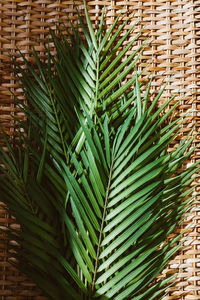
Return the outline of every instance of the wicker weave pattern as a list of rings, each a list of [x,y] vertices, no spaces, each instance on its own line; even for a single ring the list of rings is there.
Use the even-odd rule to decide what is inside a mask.
[[[143,25],[147,26],[139,42],[140,44],[148,33],[151,42],[144,52],[140,66],[145,67],[148,61],[152,60],[152,64],[144,74],[154,71],[156,75],[153,84],[152,93],[158,89],[169,78],[169,83],[162,100],[166,100],[182,86],[181,95],[186,94],[178,107],[177,115],[181,115],[190,108],[194,109],[193,116],[184,127],[183,136],[187,134],[192,124],[196,123],[197,130],[200,126],[199,116],[200,102],[200,80],[199,76],[200,66],[200,38],[200,0],[141,0],[117,1],[107,0],[106,5],[106,23],[108,27],[121,9],[134,13],[133,19],[141,18],[141,22],[137,29],[138,31]],[[0,121],[7,133],[14,135],[14,125],[9,113],[16,115],[20,113],[16,108],[12,97],[8,91],[8,86],[15,94],[22,96],[16,85],[11,71],[9,53],[16,54],[15,43],[28,56],[33,44],[42,57],[46,57],[42,42],[48,37],[48,26],[55,28],[55,22],[63,21],[67,24],[66,12],[72,21],[76,21],[76,14],[73,8],[73,1],[67,0],[31,0],[27,1],[19,0],[0,0]],[[178,279],[169,291],[165,300],[174,299],[200,299],[200,206],[197,200],[193,213],[176,232],[178,233],[193,221],[194,225],[189,231],[189,239],[184,243],[181,251],[170,263],[164,273],[173,273],[179,271]],[[7,260],[8,256],[7,248],[3,243],[5,237],[1,234],[2,243],[0,240],[0,299],[4,300],[25,299],[44,299],[38,289],[24,276],[20,274],[10,266]],[[94,27],[98,24],[101,11],[104,5],[104,1],[87,1],[89,11]],[[7,224],[17,226],[14,221],[6,212],[4,208],[0,208],[0,226]],[[200,158],[200,151],[198,147],[192,159]],[[81,11],[83,11],[83,1],[76,1]],[[176,146],[177,140],[171,147]],[[169,76],[174,73],[173,78]],[[197,138],[194,143],[198,142]]]

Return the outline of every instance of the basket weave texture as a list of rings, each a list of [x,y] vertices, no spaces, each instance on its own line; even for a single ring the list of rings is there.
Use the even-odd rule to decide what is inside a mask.
[[[175,147],[179,140],[188,133],[192,125],[196,124],[196,133],[200,126],[200,39],[200,0],[144,0],[114,1],[109,0],[105,1],[87,1],[88,8],[94,27],[98,25],[100,13],[106,3],[106,26],[111,25],[121,9],[126,11],[124,15],[134,12],[133,19],[141,18],[141,22],[133,35],[145,25],[145,30],[138,43],[142,42],[147,34],[151,41],[144,52],[140,64],[140,68],[145,67],[148,62],[152,61],[151,66],[145,71],[145,75],[155,71],[155,77],[152,87],[152,94],[158,90],[165,81],[169,80],[165,94],[160,101],[165,101],[182,86],[180,96],[184,95],[176,113],[177,117],[193,107],[192,116],[184,126],[183,134],[171,145],[171,150]],[[32,49],[33,44],[42,58],[46,56],[42,42],[47,39],[50,27],[55,29],[55,24],[63,21],[69,26],[66,15],[74,22],[78,20],[73,5],[73,1],[67,0],[29,0],[25,1],[19,0],[0,0],[0,121],[7,133],[12,136],[15,134],[14,125],[11,115],[20,116],[20,112],[15,106],[13,98],[8,90],[9,87],[18,97],[23,97],[13,77],[9,54],[17,55],[16,44],[30,60],[29,54]],[[178,271],[178,277],[168,292],[164,300],[175,299],[182,299],[187,300],[200,299],[200,202],[197,198],[191,214],[175,232],[179,233],[189,224],[194,223],[187,233],[188,239],[183,244],[181,250],[168,265],[163,274],[172,274]],[[30,280],[13,268],[8,261],[8,250],[4,243],[6,237],[0,233],[0,299],[4,300],[25,299],[35,299],[39,300],[46,299]],[[10,225],[16,227],[15,222],[2,205],[0,209],[0,226]],[[194,161],[200,158],[200,147],[197,148],[191,160]],[[76,1],[80,11],[83,12],[83,1]],[[194,139],[194,145],[198,143],[199,138]]]

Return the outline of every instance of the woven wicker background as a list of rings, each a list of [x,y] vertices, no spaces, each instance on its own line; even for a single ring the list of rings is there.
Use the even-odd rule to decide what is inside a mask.
[[[151,40],[150,46],[146,48],[142,58],[141,67],[145,66],[148,61],[154,60],[146,73],[154,71],[156,75],[153,85],[152,92],[156,91],[174,72],[163,98],[165,100],[182,86],[181,94],[186,94],[176,112],[180,115],[188,109],[193,108],[193,116],[184,127],[185,136],[192,124],[196,123],[196,130],[200,128],[200,80],[199,76],[200,68],[200,0],[141,0],[143,1],[133,0],[127,1],[120,0],[116,1],[106,1],[106,23],[108,27],[121,9],[126,9],[128,13],[134,11],[134,19],[140,17],[141,22],[137,30],[145,24],[146,28],[141,39],[148,33]],[[8,91],[8,86],[16,94],[20,95],[11,72],[9,53],[16,54],[15,44],[28,55],[32,48],[33,42],[41,56],[46,56],[42,43],[48,35],[48,26],[55,27],[55,22],[66,21],[66,12],[72,21],[76,21],[76,14],[73,8],[73,1],[65,0],[29,0],[25,1],[19,0],[0,0],[0,122],[11,136],[14,134],[14,125],[10,114],[19,114]],[[177,231],[183,230],[187,225],[193,222],[193,225],[189,232],[189,238],[183,245],[182,249],[170,263],[164,273],[173,273],[178,270],[179,274],[177,280],[169,291],[165,299],[200,299],[200,204],[197,200],[191,216],[185,221]],[[8,261],[8,253],[2,241],[6,239],[1,234],[0,239],[0,300],[29,299],[45,299],[37,288],[24,276],[11,267]],[[105,3],[104,1],[87,1],[89,11],[94,27],[98,24],[99,16]],[[11,226],[17,226],[14,221],[6,212],[4,208],[0,208],[0,226],[7,224]],[[198,147],[192,160],[200,159],[200,151]],[[81,11],[83,11],[83,1],[76,1]],[[195,139],[194,144],[199,142]]]

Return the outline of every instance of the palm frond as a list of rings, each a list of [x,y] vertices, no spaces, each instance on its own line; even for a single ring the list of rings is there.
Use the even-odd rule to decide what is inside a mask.
[[[27,100],[27,105],[15,97],[28,122],[23,122],[17,119],[19,129],[13,145],[2,130],[9,154],[1,147],[0,152],[0,176],[1,200],[7,205],[9,211],[20,225],[20,229],[6,228],[7,236],[16,243],[7,245],[12,251],[13,264],[32,279],[50,299],[155,299],[163,294],[172,277],[167,278],[162,281],[155,281],[156,276],[164,269],[168,261],[181,246],[180,242],[181,234],[169,240],[168,237],[181,222],[193,203],[195,185],[189,188],[200,168],[198,162],[185,169],[181,168],[196,148],[191,146],[194,139],[191,131],[173,152],[169,153],[167,149],[169,145],[177,136],[190,112],[169,122],[169,116],[175,111],[180,99],[166,112],[166,107],[175,100],[176,94],[159,108],[155,108],[166,86],[162,88],[151,104],[149,100],[152,78],[147,86],[138,80],[142,72],[137,72],[137,65],[145,43],[127,55],[142,32],[137,33],[133,40],[128,41],[130,33],[137,24],[137,20],[123,36],[120,35],[130,20],[126,20],[117,28],[118,21],[123,18],[120,14],[104,35],[104,10],[97,33],[93,29],[85,3],[86,25],[77,10],[80,27],[85,37],[85,42],[81,39],[78,29],[71,23],[72,35],[64,24],[67,37],[58,26],[59,38],[51,30],[51,37],[57,52],[56,57],[51,54],[49,45],[46,46],[47,54],[47,63],[42,62],[34,49],[35,67],[21,54],[27,70],[22,68],[17,61],[13,60],[16,76]],[[126,78],[131,71],[132,78]],[[121,48],[126,40],[126,47]]]

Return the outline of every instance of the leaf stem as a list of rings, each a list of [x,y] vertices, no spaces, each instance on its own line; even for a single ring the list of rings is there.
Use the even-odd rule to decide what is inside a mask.
[[[49,93],[50,95],[51,102],[52,104],[56,119],[59,131],[62,144],[65,158],[66,159],[66,163],[68,162],[68,158],[66,149],[64,140],[61,128],[60,123],[56,109],[54,101],[51,95],[51,93]]]
[[[96,80],[96,86],[95,101],[95,109],[97,106],[97,100],[98,94],[99,80],[99,56],[97,59],[97,65]]]
[[[94,109],[94,113],[95,111],[96,112],[98,95],[99,81],[99,57],[97,57],[97,63],[96,78],[96,83],[95,94]],[[95,113],[94,122],[96,125],[96,115],[97,114]]]
[[[113,157],[112,162],[110,169],[108,185],[107,190],[106,197],[105,201],[103,214],[101,226],[99,238],[97,252],[96,256],[96,260],[94,274],[93,278],[92,287],[91,286],[92,293],[94,292],[95,284],[97,273],[99,259],[100,253],[100,247],[102,240],[104,226],[106,214],[106,212],[108,201],[110,190],[111,181],[112,177],[113,167],[114,159]]]

